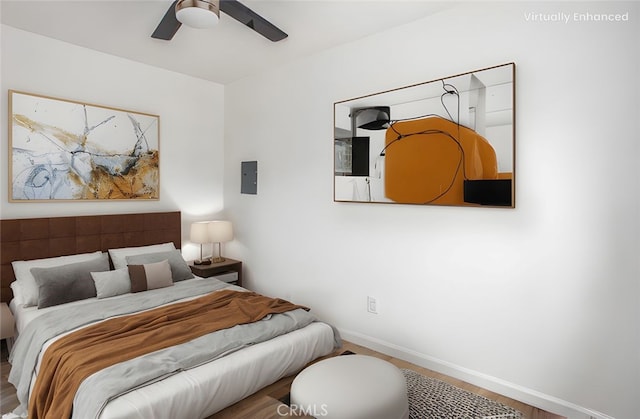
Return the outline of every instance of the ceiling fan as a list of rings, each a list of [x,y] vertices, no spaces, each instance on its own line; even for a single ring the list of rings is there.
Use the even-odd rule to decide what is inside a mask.
[[[221,11],[274,42],[280,41],[288,36],[287,34],[243,4],[236,0],[175,0],[169,8],[151,36],[153,38],[164,40],[171,40],[183,23],[191,27],[202,28],[212,27],[219,19],[219,12]]]

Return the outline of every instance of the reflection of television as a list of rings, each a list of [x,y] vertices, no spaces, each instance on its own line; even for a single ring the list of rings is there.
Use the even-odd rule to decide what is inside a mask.
[[[501,206],[512,206],[512,179],[492,179],[488,180],[464,180],[464,202],[473,203],[482,205]]]
[[[335,163],[335,174],[343,176],[369,176],[369,163],[370,159],[369,148],[370,137],[350,137],[352,138],[335,139],[336,160]]]

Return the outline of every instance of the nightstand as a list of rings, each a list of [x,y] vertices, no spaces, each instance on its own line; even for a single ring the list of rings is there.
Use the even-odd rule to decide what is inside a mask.
[[[194,275],[206,278],[222,274],[228,272],[237,272],[237,282],[233,282],[235,285],[242,286],[242,262],[235,259],[225,258],[225,261],[217,263],[212,263],[208,265],[195,265],[193,261],[189,262],[190,269]]]
[[[11,349],[12,339],[14,336],[15,325],[15,321],[13,316],[6,302],[2,302],[4,303],[0,303],[0,340],[6,340],[7,346],[7,350],[10,351]]]

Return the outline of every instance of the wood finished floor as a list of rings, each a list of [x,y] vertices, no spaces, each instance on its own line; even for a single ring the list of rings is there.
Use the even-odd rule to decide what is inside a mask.
[[[401,368],[412,369],[424,375],[436,378],[456,386],[512,407],[522,412],[525,419],[563,419],[564,417],[534,407],[461,381],[389,356],[349,342],[344,342],[343,347],[328,356],[335,356],[346,350],[352,351],[359,354],[375,356],[386,360]],[[294,377],[290,376],[282,379],[247,398],[205,419],[281,419],[285,416],[278,414],[278,406],[283,404],[278,400],[287,395]],[[3,340],[2,345],[2,360],[0,364],[0,412],[4,414],[14,409],[18,405],[14,387],[7,382],[10,369],[10,365],[7,360],[6,346]],[[305,418],[312,418],[309,416],[299,416]],[[286,412],[281,408],[281,412]]]

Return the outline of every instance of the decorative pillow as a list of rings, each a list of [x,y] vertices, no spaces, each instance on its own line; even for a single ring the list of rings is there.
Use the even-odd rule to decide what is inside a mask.
[[[39,309],[88,298],[96,297],[96,289],[90,272],[109,271],[109,266],[108,255],[105,253],[98,259],[47,268],[32,268],[31,272],[34,277],[39,289],[38,304]]]
[[[174,243],[172,242],[162,244],[145,246],[123,248],[111,249],[108,250],[112,262],[115,269],[119,269],[126,268],[127,264],[126,257],[128,256],[168,251],[176,249]]]
[[[168,260],[164,260],[160,262],[138,265],[128,265],[128,269],[131,285],[131,292],[134,293],[154,289],[166,287],[173,285],[170,266]]]
[[[127,264],[144,264],[158,262],[164,260],[168,260],[171,270],[173,282],[183,281],[182,280],[194,278],[194,277],[187,263],[182,256],[179,250],[172,250],[172,251],[144,254],[131,256],[127,256],[126,259]]]
[[[50,258],[22,261],[13,261],[12,264],[15,276],[21,288],[23,301],[25,307],[38,305],[38,286],[31,272],[31,268],[42,268],[59,266],[79,262],[97,259],[101,258],[102,252],[100,251],[95,252]]]
[[[110,297],[123,294],[129,293],[131,289],[131,285],[127,268],[100,272],[92,272],[90,273],[95,285],[97,297],[99,299]]]

